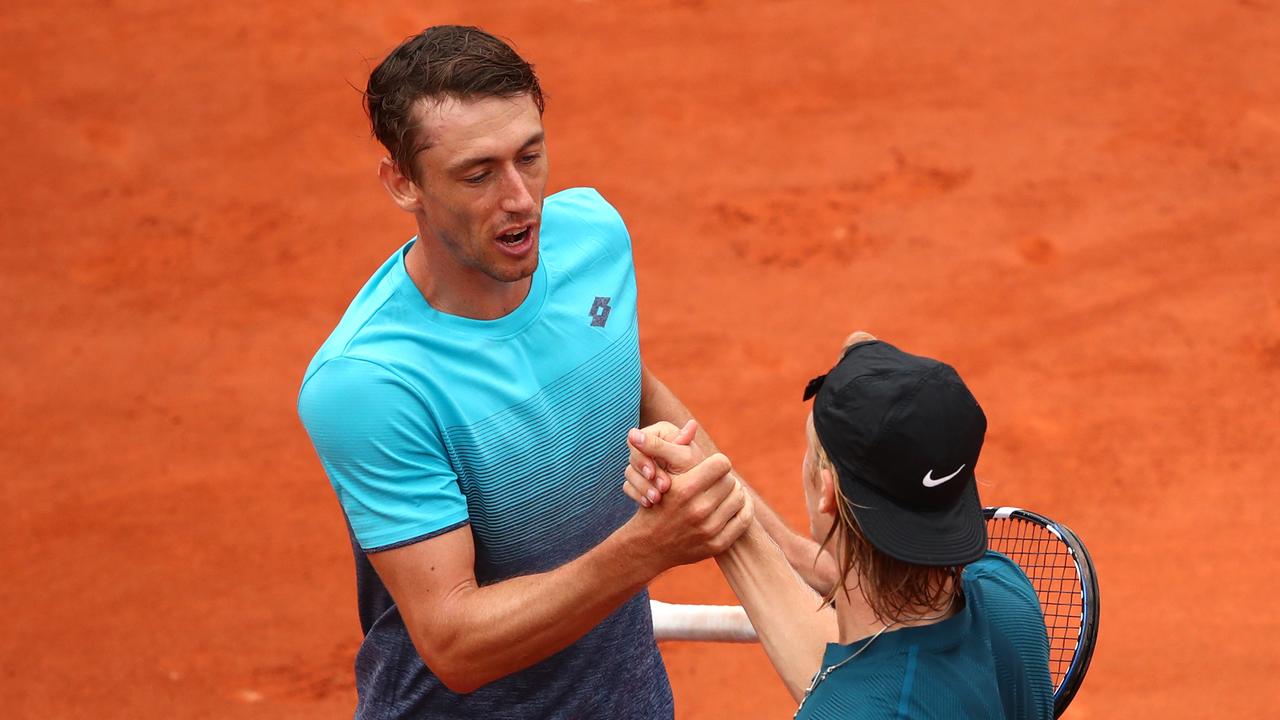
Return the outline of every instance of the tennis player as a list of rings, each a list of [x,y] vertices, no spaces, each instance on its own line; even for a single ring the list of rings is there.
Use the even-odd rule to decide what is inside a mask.
[[[773,664],[800,706],[797,718],[1053,718],[1053,699],[1048,664],[1049,645],[1039,602],[1031,583],[1013,561],[986,549],[985,522],[976,487],[975,470],[986,429],[985,414],[952,367],[934,360],[911,355],[862,333],[829,373],[810,382],[804,396],[815,400],[807,424],[808,446],[801,471],[812,535],[838,564],[838,582],[821,599],[790,570],[784,556],[756,523],[717,561],[750,617]],[[665,426],[644,432],[628,472],[628,495],[648,485],[637,468],[650,461],[673,473],[672,488],[682,484],[681,470],[699,467],[699,448],[667,440],[675,429]]]
[[[417,235],[392,252],[359,292],[304,374],[298,411],[346,515],[353,547],[363,641],[355,662],[359,720],[438,718],[672,718],[672,692],[653,636],[646,584],[664,569],[721,553],[747,528],[752,508],[722,457],[712,459],[671,492],[679,500],[641,513],[616,490],[627,464],[626,430],[640,423],[688,421],[689,411],[641,363],[630,238],[621,216],[594,189],[578,188],[544,197],[549,169],[541,87],[531,66],[502,41],[476,28],[440,25],[405,41],[371,72],[365,98],[374,134],[387,150],[378,173],[391,200],[414,219]]]

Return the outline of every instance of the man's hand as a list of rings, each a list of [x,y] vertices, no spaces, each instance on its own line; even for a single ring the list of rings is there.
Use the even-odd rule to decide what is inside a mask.
[[[750,525],[754,517],[753,503],[745,489],[730,473],[732,467],[727,457],[719,453],[703,458],[696,446],[679,444],[663,439],[656,433],[645,433],[642,449],[670,474],[670,485],[665,502],[635,514],[628,523],[629,529],[643,539],[645,552],[661,562],[663,570],[676,565],[692,563],[721,553],[728,549]],[[633,476],[640,478],[638,471],[628,467],[628,495],[632,494]]]
[[[844,353],[853,345],[858,343],[877,340],[877,338],[865,331],[858,330],[852,333],[846,337],[842,345],[842,349],[839,358],[843,358]]]
[[[828,554],[819,552],[817,543],[810,538],[791,529],[735,471],[731,476],[742,484],[752,501],[754,514],[772,539],[782,548],[789,562],[812,587],[824,594],[832,587],[838,575],[834,559]],[[664,419],[687,425],[693,414],[645,366],[642,383],[641,422],[649,429]],[[655,464],[644,470],[647,459],[633,442],[631,462],[638,474],[629,476],[623,487],[627,495],[646,508],[656,505],[646,496],[653,489],[659,502],[670,485],[669,474],[659,473],[660,468]],[[710,436],[701,427],[693,426],[688,432],[697,438],[689,438],[703,453],[716,453],[718,449]],[[668,423],[654,433],[664,437],[675,426]],[[846,338],[847,343],[869,339],[856,333]],[[638,443],[644,445],[643,436]]]
[[[627,437],[630,454],[629,465],[623,488],[628,497],[647,509],[660,502],[663,494],[671,487],[671,474],[664,462],[653,458],[645,452],[645,443],[662,440],[679,445],[692,445],[699,425],[691,418],[681,429],[669,422],[661,421],[642,429],[632,429]]]
[[[815,612],[822,604],[820,599],[791,567],[785,554],[758,523],[752,520],[744,533],[715,557],[728,582],[740,599],[770,658],[795,698],[803,698],[805,682],[820,665],[825,643],[838,639],[838,628],[833,611],[828,608]],[[632,442],[633,450],[650,458],[655,465],[670,474],[672,485],[663,503],[637,513],[635,519],[672,511],[684,505],[688,481],[709,472],[730,475],[727,461],[719,453],[706,457],[696,445],[673,442],[674,434],[670,426],[639,433]],[[635,467],[627,467],[627,486],[630,491],[643,478]],[[735,492],[741,492],[748,509],[754,511],[750,495],[735,478]]]
[[[681,429],[666,421],[660,421],[641,430],[632,429],[629,436],[630,459],[623,490],[630,498],[645,508],[658,504],[669,488],[671,471],[665,467],[662,460],[654,457],[645,450],[646,443],[659,440],[678,445],[692,445],[699,429],[695,420],[689,419]],[[876,340],[876,337],[865,331],[860,330],[847,335],[843,342],[839,358],[853,345]],[[702,458],[697,457],[689,467]]]

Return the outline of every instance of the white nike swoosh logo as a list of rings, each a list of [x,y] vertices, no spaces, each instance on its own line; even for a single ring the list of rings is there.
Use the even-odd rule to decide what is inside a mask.
[[[958,475],[964,469],[965,465],[962,464],[956,471],[951,474],[941,478],[934,479],[932,476],[932,469],[928,472],[927,472],[922,481],[923,485],[930,488],[935,487],[944,483]]]

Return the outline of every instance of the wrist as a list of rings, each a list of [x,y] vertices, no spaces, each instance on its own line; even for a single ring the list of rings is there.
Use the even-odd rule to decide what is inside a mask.
[[[775,544],[771,536],[759,520],[754,519],[740,537],[738,543],[748,546],[759,546],[763,544]]]
[[[811,555],[814,545],[811,539],[796,532],[788,527],[784,527],[782,531],[772,537],[789,559],[797,559],[802,555]],[[813,557],[806,557],[806,561],[812,561]]]
[[[768,533],[758,520],[753,519],[751,523],[739,538],[723,553],[716,558],[718,561],[722,559],[734,563],[740,563],[751,557],[758,556],[761,552],[766,551],[774,544]]]
[[[602,543],[601,548],[606,550],[606,560],[615,564],[626,578],[642,587],[671,567],[659,552],[655,552],[648,540],[649,536],[641,525],[640,514],[648,511],[640,509]]]

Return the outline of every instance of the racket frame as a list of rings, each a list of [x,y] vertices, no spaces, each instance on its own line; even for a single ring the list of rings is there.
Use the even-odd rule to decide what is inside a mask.
[[[1096,570],[1088,550],[1076,533],[1066,526],[1042,515],[1021,508],[1004,506],[983,508],[987,520],[989,540],[992,521],[1016,519],[1039,525],[1061,541],[1068,551],[1080,583],[1081,603],[1081,616],[1076,647],[1063,678],[1054,689],[1055,718],[1062,715],[1076,694],[1090,665],[1097,637],[1099,613],[1099,596]],[[1018,558],[1011,557],[1016,563]],[[991,548],[999,552],[1000,548]]]

